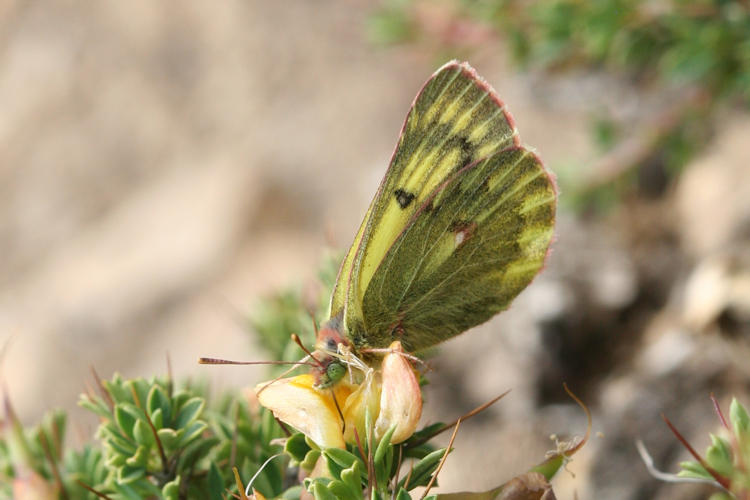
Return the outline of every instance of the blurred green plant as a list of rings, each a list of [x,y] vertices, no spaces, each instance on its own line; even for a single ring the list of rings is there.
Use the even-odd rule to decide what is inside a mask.
[[[643,186],[643,177],[633,171],[658,167],[668,179],[679,171],[692,156],[708,143],[722,103],[745,111],[750,100],[750,4],[743,0],[668,0],[657,2],[649,0],[603,0],[592,2],[572,0],[450,0],[435,2],[416,0],[385,0],[371,17],[369,34],[376,43],[437,42],[452,53],[463,55],[475,46],[484,46],[504,40],[519,67],[545,72],[550,76],[581,69],[606,72],[637,91],[662,96],[656,108],[646,110],[638,124],[599,115],[592,126],[593,136],[605,153],[589,171],[593,173],[586,178],[568,176],[569,184],[563,187],[574,205],[609,198],[596,192],[602,188],[614,185],[619,193]]]
[[[722,426],[723,435],[710,434],[711,442],[703,456],[698,455],[686,442],[673,427],[669,424],[678,437],[687,447],[695,457],[695,461],[686,461],[679,464],[682,470],[678,473],[678,477],[700,479],[714,483],[726,490],[712,495],[710,500],[750,499],[750,437],[750,417],[744,407],[734,398],[730,405],[729,418],[728,422],[714,399],[714,404]]]
[[[688,482],[714,485],[719,491],[710,496],[710,500],[750,500],[750,427],[750,417],[743,405],[734,398],[730,405],[729,420],[727,420],[717,401],[712,394],[711,398],[721,425],[720,434],[710,434],[711,443],[702,456],[698,453],[667,418],[663,416],[664,421],[679,441],[689,452],[695,460],[680,462],[680,472],[676,475],[661,472],[655,468],[651,457],[641,441],[636,444],[645,464],[654,477],[663,481],[679,483]]]
[[[31,429],[23,429],[7,403],[0,450],[0,498],[32,498],[41,500],[56,498],[94,499],[99,498],[126,499],[161,498],[168,499],[191,498],[221,499],[235,486],[231,467],[237,467],[243,475],[252,476],[269,457],[280,449],[270,443],[282,433],[269,412],[250,408],[244,397],[224,398],[211,408],[206,408],[206,390],[197,386],[187,386],[173,391],[171,381],[161,378],[124,380],[116,374],[111,380],[100,382],[99,395],[83,394],[80,405],[99,416],[100,424],[95,436],[99,443],[85,445],[81,451],[65,451],[66,416],[60,412],[50,413],[40,425]],[[269,495],[280,494],[287,478],[284,463],[266,466],[256,480],[256,487]]]

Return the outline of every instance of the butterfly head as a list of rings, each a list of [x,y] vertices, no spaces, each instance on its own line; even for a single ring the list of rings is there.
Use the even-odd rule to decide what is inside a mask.
[[[347,371],[347,367],[343,358],[349,354],[351,349],[351,344],[345,336],[341,333],[340,328],[341,322],[335,318],[329,321],[318,331],[316,345],[316,357],[320,362],[320,366],[314,369],[315,383],[315,388],[324,389],[332,386],[344,377]]]
[[[323,353],[334,354],[339,353],[340,349],[340,345],[346,348],[351,348],[351,343],[346,336],[342,332],[342,321],[338,318],[333,318],[326,322],[323,326],[317,333],[316,346],[316,350]]]

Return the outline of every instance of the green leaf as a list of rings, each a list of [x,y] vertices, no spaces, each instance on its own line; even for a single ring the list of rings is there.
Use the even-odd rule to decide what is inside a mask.
[[[144,446],[139,446],[137,449],[135,454],[126,460],[126,465],[132,467],[138,467],[145,468],[147,465],[149,454],[148,449]]]
[[[132,401],[132,397],[128,390],[125,389],[121,375],[117,373],[115,373],[110,381],[103,381],[102,385],[113,401],[117,402],[124,401]]]
[[[307,454],[311,449],[306,443],[304,434],[300,433],[296,433],[286,440],[284,451],[294,460],[297,462],[302,462],[305,458]]]
[[[556,453],[550,456],[541,463],[531,468],[530,471],[542,474],[548,481],[551,480],[560,469],[565,464],[566,460],[565,456],[561,453]]]
[[[207,423],[200,421],[191,423],[187,428],[179,429],[178,433],[182,433],[182,435],[179,439],[179,443],[178,446],[183,447],[187,446],[190,442],[197,438],[204,432],[207,427]]]
[[[112,486],[115,491],[123,498],[127,500],[143,500],[144,496],[135,489],[128,484],[119,483]]]
[[[183,390],[176,392],[172,397],[172,408],[180,408],[189,400],[194,397],[193,393]]]
[[[135,453],[137,446],[131,441],[127,440],[127,438],[122,436],[118,433],[112,432],[104,434],[103,438],[105,445],[109,446],[114,452],[124,455],[128,457]]]
[[[341,499],[348,499],[355,500],[360,499],[363,497],[361,489],[352,490],[347,483],[339,480],[333,480],[327,485],[327,489],[334,494],[336,498]]]
[[[305,457],[300,463],[300,467],[304,470],[309,472],[313,470],[321,454],[321,450],[310,450],[305,456]]]
[[[178,476],[173,480],[164,485],[162,489],[162,495],[165,500],[179,500],[179,492],[180,476]]]
[[[139,407],[143,407],[148,398],[149,392],[154,386],[159,386],[159,382],[156,378],[152,378],[148,381],[142,378],[137,378],[128,380],[124,383],[129,393],[134,404]]]
[[[373,459],[375,463],[382,461],[386,453],[390,446],[390,440],[396,428],[395,424],[389,428],[378,444]]]
[[[198,467],[198,462],[210,455],[210,450],[220,442],[218,439],[212,436],[206,436],[194,441],[188,445],[181,448],[177,468],[177,472],[189,471]]]
[[[705,459],[709,466],[724,476],[729,476],[733,470],[733,465],[731,447],[727,441],[715,435],[711,434],[712,445],[707,450]]]
[[[126,465],[118,469],[117,474],[118,478],[118,482],[122,484],[129,484],[134,482],[145,476],[145,468],[138,466],[130,466]]]
[[[411,497],[405,489],[401,488],[400,488],[396,496],[396,500],[412,500]]]
[[[362,483],[363,473],[361,465],[361,462],[357,461],[349,468],[343,470],[340,476],[343,483],[353,492],[362,492]]]
[[[405,484],[407,477],[405,477],[399,482],[398,487],[410,490],[418,486],[426,486],[447,449],[440,449],[431,453],[414,465],[409,481],[408,485]]]
[[[393,456],[393,447],[390,443],[391,436],[397,427],[392,426],[385,434],[379,442],[373,457],[373,462],[375,469],[378,489],[386,489],[390,478]]]
[[[154,412],[158,409],[160,409],[162,413],[163,422],[169,426],[171,421],[171,403],[169,398],[160,386],[154,385],[148,394],[147,409],[148,407],[149,416],[153,417]]]
[[[164,415],[161,408],[157,408],[150,416],[152,423],[157,430],[164,428]]]
[[[313,495],[316,500],[339,500],[322,482],[318,481],[313,483],[312,490]]]
[[[323,452],[327,459],[329,464],[336,464],[339,468],[344,469],[351,467],[356,462],[360,461],[360,459],[348,451],[336,448],[326,448]]]
[[[164,448],[170,451],[175,449],[178,443],[178,436],[176,431],[168,428],[158,429],[157,434]]]
[[[286,490],[280,497],[280,499],[287,500],[299,500],[303,490],[302,486],[299,485],[295,485]]]
[[[151,428],[145,420],[139,418],[135,423],[133,430],[133,436],[136,443],[140,445],[145,445],[149,446],[155,443],[154,439],[154,435]]]
[[[133,430],[135,423],[139,416],[137,408],[128,403],[121,403],[116,406],[114,411],[115,421],[120,430],[128,437],[134,439]]]
[[[120,453],[116,450],[113,449],[111,443],[104,442],[104,447],[107,452],[106,466],[110,468],[116,468],[125,465],[127,459],[131,454]]]
[[[713,480],[713,477],[708,473],[704,467],[697,462],[693,461],[685,461],[680,463],[681,471],[679,471],[677,475],[680,477],[691,477],[704,479]]]
[[[218,468],[214,462],[211,462],[209,470],[208,479],[209,500],[223,500],[222,493],[224,489],[224,481]]]
[[[78,401],[78,405],[82,408],[89,410],[97,415],[102,418],[110,418],[112,414],[110,407],[106,404],[102,398],[97,397],[91,398],[86,395],[82,395]]]
[[[747,434],[750,429],[750,417],[742,404],[739,403],[736,398],[733,398],[730,407],[730,411],[729,413],[730,419],[733,425],[735,434],[739,437],[744,434]]]

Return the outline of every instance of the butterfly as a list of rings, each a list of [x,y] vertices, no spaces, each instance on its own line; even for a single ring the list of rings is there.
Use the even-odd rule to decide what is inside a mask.
[[[481,324],[508,307],[513,299],[528,285],[544,265],[553,237],[557,194],[554,180],[535,153],[522,145],[513,119],[496,93],[467,62],[450,61],[435,72],[418,93],[408,113],[389,166],[339,271],[330,302],[329,317],[317,334],[316,351],[322,355],[320,366],[313,371],[318,389],[334,386],[346,373],[340,350],[366,357],[369,352],[384,351],[396,340],[410,353],[417,353]]]

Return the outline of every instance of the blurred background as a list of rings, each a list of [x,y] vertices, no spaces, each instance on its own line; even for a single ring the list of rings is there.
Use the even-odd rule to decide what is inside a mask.
[[[583,434],[586,418],[561,389],[564,381],[593,410],[596,435],[554,483],[559,498],[658,499],[705,498],[711,489],[661,483],[650,477],[634,447],[641,437],[660,468],[674,471],[687,454],[659,417],[663,411],[700,451],[719,424],[708,396],[713,392],[725,409],[732,395],[748,401],[750,313],[750,8],[745,1],[506,1],[502,0],[270,2],[7,2],[0,4],[0,368],[3,387],[24,423],[32,423],[51,407],[70,409],[81,440],[97,424],[74,406],[94,367],[103,378],[117,371],[131,377],[165,373],[169,356],[175,377],[207,378],[218,389],[254,386],[263,372],[244,367],[198,367],[198,356],[264,360],[248,325],[260,299],[287,285],[314,291],[318,266],[329,250],[347,248],[383,174],[410,103],[429,74],[452,57],[468,60],[509,105],[524,143],[535,148],[557,176],[561,191],[557,239],[547,268],[504,315],[444,345],[434,360],[426,395],[425,421],[451,420],[509,388],[513,391],[492,409],[463,426],[441,477],[442,491],[490,487],[537,462],[555,444],[548,435]]]

